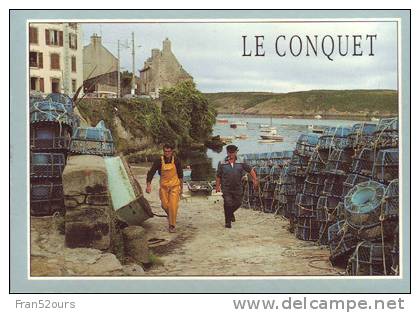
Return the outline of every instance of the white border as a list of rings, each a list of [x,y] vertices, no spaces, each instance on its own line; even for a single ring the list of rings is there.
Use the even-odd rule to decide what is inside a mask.
[[[243,19],[228,19],[224,18],[218,19],[215,18],[211,19],[28,19],[26,23],[26,62],[29,58],[29,23],[54,23],[58,22],[96,23],[121,23],[132,24],[186,23],[190,24],[197,23],[255,23],[300,23],[307,22],[314,23],[319,22],[323,23],[340,21],[341,22],[397,22],[398,46],[398,59],[397,63],[398,87],[399,125],[401,125],[402,107],[402,84],[401,63],[402,59],[401,52],[401,18],[314,18],[292,19],[273,18]],[[201,281],[212,280],[296,280],[316,279],[337,280],[363,280],[367,279],[374,280],[378,279],[383,280],[399,280],[403,279],[403,264],[402,259],[403,251],[402,230],[403,210],[400,208],[399,218],[399,244],[400,248],[399,259],[399,276],[393,276],[297,276],[179,276],[138,276],[134,277],[130,276],[81,276],[63,277],[57,276],[34,277],[30,276],[30,248],[31,244],[30,237],[30,178],[28,175],[27,192],[27,225],[28,229],[27,236],[27,279],[36,281],[51,280],[136,280],[140,281],[155,280],[197,280]],[[399,135],[399,193],[402,194],[402,153],[405,143],[402,139],[402,133],[400,130]],[[29,125],[29,80],[26,78],[27,104],[27,125]],[[30,149],[27,149],[27,174],[30,170]],[[27,138],[28,144],[30,137],[30,127],[28,127],[27,134]],[[29,76],[29,65],[27,62],[26,73],[28,79]],[[399,197],[399,204],[402,209],[403,207],[402,197]]]

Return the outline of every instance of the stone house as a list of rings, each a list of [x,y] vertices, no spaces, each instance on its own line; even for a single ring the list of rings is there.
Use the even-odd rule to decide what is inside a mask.
[[[163,47],[161,52],[159,49],[152,49],[152,55],[144,63],[143,67],[140,71],[140,93],[144,95],[149,95],[155,98],[159,98],[159,90],[166,87],[170,87],[183,80],[193,80],[192,76],[185,71],[171,50],[171,42],[167,37],[163,42]]]

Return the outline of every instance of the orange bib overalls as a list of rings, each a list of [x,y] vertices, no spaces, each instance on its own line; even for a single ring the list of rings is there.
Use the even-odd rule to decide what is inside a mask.
[[[165,164],[164,158],[162,155],[161,160],[161,169],[160,188],[159,193],[161,201],[162,208],[165,210],[169,217],[169,225],[175,226],[179,200],[180,198],[180,181],[177,174],[177,170],[174,161],[174,157],[172,157],[171,163]]]

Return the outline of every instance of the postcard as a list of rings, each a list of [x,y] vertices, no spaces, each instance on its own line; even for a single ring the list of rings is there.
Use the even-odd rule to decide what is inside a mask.
[[[364,11],[176,11],[177,17],[167,11],[11,11],[11,32],[16,31],[16,40],[11,41],[11,172],[11,292],[19,292],[163,292],[344,292],[410,292],[410,155],[410,11]]]

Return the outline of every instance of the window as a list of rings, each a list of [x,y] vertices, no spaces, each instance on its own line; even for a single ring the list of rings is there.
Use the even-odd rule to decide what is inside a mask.
[[[37,91],[44,92],[44,78],[35,77],[31,77],[30,80],[30,85],[31,91]]]
[[[76,58],[77,57],[73,56],[71,58],[71,68],[72,72],[76,72],[77,71],[76,62]]]
[[[46,45],[61,46],[63,46],[63,33],[62,31],[54,30],[50,30],[46,29],[45,32]]]
[[[29,30],[29,43],[34,44],[38,44],[38,29],[34,27],[30,27]]]
[[[30,67],[43,68],[43,54],[39,52],[35,52],[31,51],[29,54],[29,61]]]
[[[60,68],[60,58],[59,54],[55,53],[51,53],[50,56],[50,68],[53,70],[59,70]]]
[[[51,89],[52,93],[59,93],[60,91],[60,80],[56,78],[52,78],[51,81]]]
[[[77,84],[76,80],[74,79],[72,79],[72,92],[76,92]]]
[[[77,34],[71,33],[69,33],[69,47],[72,49],[77,49]]]

